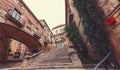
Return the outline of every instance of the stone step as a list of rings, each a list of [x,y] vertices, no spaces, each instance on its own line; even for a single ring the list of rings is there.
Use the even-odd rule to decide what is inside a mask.
[[[79,70],[83,69],[88,70],[93,70],[94,67],[84,67],[84,68],[80,66],[76,66],[71,63],[63,65],[58,64],[54,65],[50,64],[52,65],[47,64],[49,65],[43,65],[45,64],[41,65],[37,66],[38,65],[32,67],[34,68],[36,68],[34,67],[41,69],[81,69]],[[110,67],[109,66],[109,70],[118,70],[116,68]],[[105,68],[103,67],[101,67],[96,70],[105,70]],[[31,67],[33,66],[29,66]],[[29,68],[29,67],[28,66],[28,68]]]
[[[72,63],[71,59],[46,59],[44,60],[37,60],[34,62],[29,63],[32,64],[47,64],[52,63],[50,64],[54,63],[52,64],[59,63]]]
[[[68,59],[69,60],[65,59],[57,59],[53,60],[44,60],[39,63],[71,63],[72,61]]]
[[[42,64],[31,64],[27,66],[50,66],[48,67],[53,66],[66,66],[71,65],[72,67],[72,63],[46,63]]]
[[[17,68],[8,68],[0,69],[1,70],[93,70],[93,68],[83,68],[79,67],[77,68],[73,68],[69,67],[68,69],[68,67],[64,68],[46,68],[34,67],[23,67],[25,68],[19,67],[15,67]],[[105,68],[99,68],[96,70],[105,70]],[[114,68],[113,68],[109,68],[109,70],[119,70]]]

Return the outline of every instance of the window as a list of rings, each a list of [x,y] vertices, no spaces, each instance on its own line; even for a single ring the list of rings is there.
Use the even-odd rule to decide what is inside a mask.
[[[63,47],[63,42],[58,42],[58,47]]]
[[[12,16],[13,17],[15,18],[16,17],[16,13],[17,12],[13,11]]]
[[[21,45],[23,43],[19,42],[18,41],[18,45]]]
[[[12,9],[10,10],[9,10],[6,17],[11,21],[15,23],[16,25],[20,27],[24,27],[25,26],[25,22],[22,18],[21,13],[16,9]]]
[[[12,17],[16,19],[16,20],[20,20],[21,16],[21,14],[16,10],[18,9],[12,9],[14,10],[10,10],[9,13],[10,15],[11,13]]]
[[[64,30],[61,28],[60,31],[61,32]]]
[[[28,20],[27,25],[26,27],[28,28],[26,29],[33,30],[31,29],[32,25]]]
[[[16,49],[19,50],[21,47],[19,44]]]
[[[16,49],[18,50],[22,47],[21,46],[22,43],[18,41],[18,44]]]
[[[56,30],[56,33],[58,33],[58,30]]]
[[[35,27],[34,30],[34,32],[38,32],[38,28]]]

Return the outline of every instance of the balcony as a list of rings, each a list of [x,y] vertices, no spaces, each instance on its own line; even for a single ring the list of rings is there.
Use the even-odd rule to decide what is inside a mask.
[[[24,22],[21,18],[21,15],[19,15],[15,13],[14,14],[14,10],[10,10],[9,12],[8,10],[8,14],[7,12],[6,17],[9,18],[7,19],[11,21],[16,25],[20,27],[24,27],[25,25],[25,20]]]
[[[33,34],[33,36],[37,38],[37,39],[41,39],[39,38],[41,37],[39,32],[34,31]]]

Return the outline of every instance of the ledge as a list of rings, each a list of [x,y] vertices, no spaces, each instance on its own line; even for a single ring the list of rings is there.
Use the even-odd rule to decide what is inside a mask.
[[[41,51],[30,56],[28,55],[24,57],[24,59],[28,59],[33,58],[38,55],[44,52],[42,51],[44,50]]]

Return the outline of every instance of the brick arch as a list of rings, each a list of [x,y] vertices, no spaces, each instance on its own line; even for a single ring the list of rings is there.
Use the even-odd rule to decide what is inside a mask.
[[[5,23],[1,23],[0,21],[0,39],[5,38],[12,38],[21,42],[25,44],[31,51],[34,50],[40,50],[38,51],[42,50],[42,46],[38,39],[37,39],[31,35],[27,33],[26,32],[21,30],[18,28]]]

